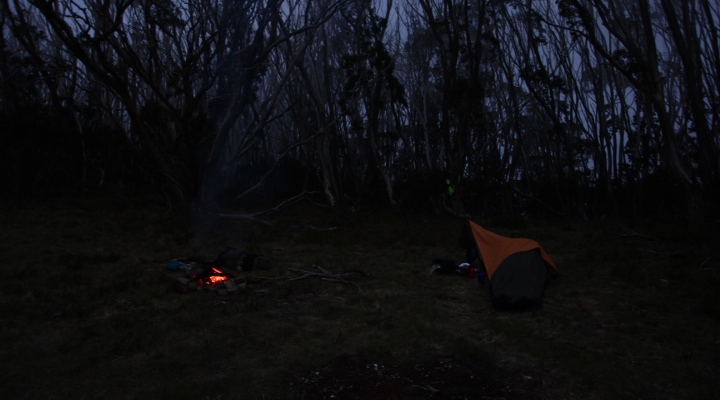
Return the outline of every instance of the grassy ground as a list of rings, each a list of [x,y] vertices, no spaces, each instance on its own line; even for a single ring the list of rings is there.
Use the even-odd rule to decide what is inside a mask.
[[[346,214],[300,205],[269,217],[272,226],[248,223],[187,221],[140,200],[94,197],[40,202],[4,202],[0,207],[0,388],[3,398],[54,399],[116,398],[221,399],[371,399],[477,398],[534,399],[703,399],[720,393],[720,228],[716,221],[689,223],[680,220],[570,221],[527,221],[511,217],[478,221],[486,227],[506,236],[536,238],[557,262],[563,276],[550,282],[543,309],[526,313],[497,313],[488,305],[487,287],[462,276],[434,276],[427,273],[432,257],[442,255],[460,260],[465,253],[456,244],[463,221],[437,216],[394,215],[367,211]],[[227,297],[208,292],[180,293],[167,283],[164,265],[146,260],[168,260],[202,253],[211,258],[228,246],[241,246],[267,255],[274,267],[242,274],[269,277],[293,276],[288,267],[310,269],[314,263],[333,271],[364,270],[373,276],[351,278],[359,287],[315,280],[264,280]],[[338,227],[333,232],[303,226]]]

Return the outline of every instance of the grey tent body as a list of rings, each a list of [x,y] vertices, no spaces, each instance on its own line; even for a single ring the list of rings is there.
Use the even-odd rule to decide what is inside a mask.
[[[517,309],[540,308],[548,278],[548,269],[538,249],[534,249],[515,253],[509,256],[500,264],[490,280],[490,295],[492,304],[499,309]]]

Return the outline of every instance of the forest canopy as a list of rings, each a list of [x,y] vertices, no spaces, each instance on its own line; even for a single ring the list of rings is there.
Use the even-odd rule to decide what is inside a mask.
[[[326,205],[386,204],[398,209],[467,212],[477,215],[510,214],[583,217],[653,215],[664,213],[710,215],[720,200],[720,4],[707,0],[185,0],[0,0],[0,184],[5,192],[18,195],[95,188],[105,185],[146,185],[175,205],[218,209],[236,204],[273,203],[301,196]],[[447,199],[447,181],[453,186],[452,199]]]

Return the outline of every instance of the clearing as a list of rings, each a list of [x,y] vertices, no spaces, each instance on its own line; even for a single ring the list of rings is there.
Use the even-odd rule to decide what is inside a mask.
[[[434,255],[462,259],[465,252],[456,245],[463,221],[441,216],[400,215],[363,209],[353,215],[300,204],[269,216],[270,226],[248,221],[188,221],[140,198],[94,196],[29,202],[4,201],[0,206],[0,323],[0,386],[4,398],[51,399],[121,398],[126,399],[586,399],[709,399],[720,392],[720,228],[718,221],[687,222],[681,219],[590,221],[529,221],[514,217],[478,220],[487,228],[505,236],[535,238],[555,260],[563,276],[551,281],[542,310],[523,313],[497,313],[490,307],[485,286],[462,276],[435,276],[427,273]],[[272,268],[242,272],[239,276],[282,279],[249,279],[245,287],[225,296],[206,291],[181,293],[168,283],[165,261],[201,254],[211,259],[228,246],[244,246],[250,251],[266,255]],[[313,270],[315,264],[333,272],[362,270],[370,276],[351,275],[352,285],[311,278],[292,281],[290,268]]]

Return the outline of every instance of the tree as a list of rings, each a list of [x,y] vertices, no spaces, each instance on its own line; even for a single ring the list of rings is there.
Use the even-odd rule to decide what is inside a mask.
[[[344,114],[350,118],[353,130],[360,136],[367,138],[374,166],[381,174],[389,201],[394,205],[393,182],[384,156],[381,150],[382,135],[386,135],[392,125],[386,123],[384,133],[381,119],[388,121],[386,110],[392,110],[399,104],[405,104],[404,88],[395,76],[395,63],[382,40],[386,31],[388,18],[392,7],[392,1],[388,2],[384,17],[378,16],[369,1],[357,1],[343,11],[343,15],[351,28],[354,45],[351,51],[343,55],[342,67],[346,75],[342,104]],[[394,135],[400,135],[400,128]]]
[[[608,2],[593,0],[586,2],[578,0],[562,0],[558,2],[562,15],[567,20],[569,29],[575,34],[580,35],[608,62],[619,71],[640,91],[646,96],[651,103],[656,114],[664,146],[664,164],[669,168],[676,180],[689,194],[695,182],[682,158],[678,149],[677,140],[673,122],[667,108],[665,89],[660,71],[655,32],[650,12],[649,0],[637,0],[628,4],[613,0]],[[612,36],[623,46],[613,52],[603,44],[601,37],[603,33]],[[638,32],[630,31],[634,27],[638,27]],[[598,25],[599,20],[602,24],[602,30]]]
[[[166,0],[90,0],[80,4],[72,0],[33,0],[28,3],[38,11],[64,46],[104,88],[112,93],[123,106],[119,120],[129,142],[142,157],[157,179],[169,188],[174,201],[208,203],[227,187],[233,164],[262,133],[262,128],[270,119],[272,98],[259,103],[267,109],[251,110],[258,102],[257,93],[262,81],[266,62],[276,47],[290,38],[321,24],[336,10],[340,2],[328,2],[304,25],[281,32],[282,0],[243,2],[216,0],[205,2],[173,2]],[[15,0],[15,11],[19,14],[28,7]]]
[[[439,125],[442,161],[441,169],[447,172],[455,180],[463,175],[469,159],[480,146],[486,134],[485,81],[488,77],[484,68],[498,40],[493,36],[492,27],[488,25],[490,19],[488,14],[493,2],[441,1],[420,0],[418,13],[434,37],[437,48],[436,54],[441,77],[438,83],[442,98],[440,106]],[[460,183],[455,200],[456,211],[462,211],[462,206],[459,202],[463,187]]]
[[[661,0],[660,2],[677,52],[683,65],[683,71],[686,92],[685,97],[691,111],[694,128],[697,133],[700,172],[702,183],[706,188],[717,187],[720,183],[720,169],[717,140],[720,136],[717,132],[713,134],[708,123],[705,101],[708,97],[704,86],[703,71],[708,65],[702,61],[703,53],[702,46],[697,33],[698,27],[702,27],[698,22],[699,18],[696,1],[680,1],[680,16],[677,12],[675,2],[668,0]],[[717,59],[717,33],[714,29],[711,33],[715,35],[715,56]],[[705,2],[704,8],[708,9],[709,5]],[[708,28],[713,29],[712,21]]]

